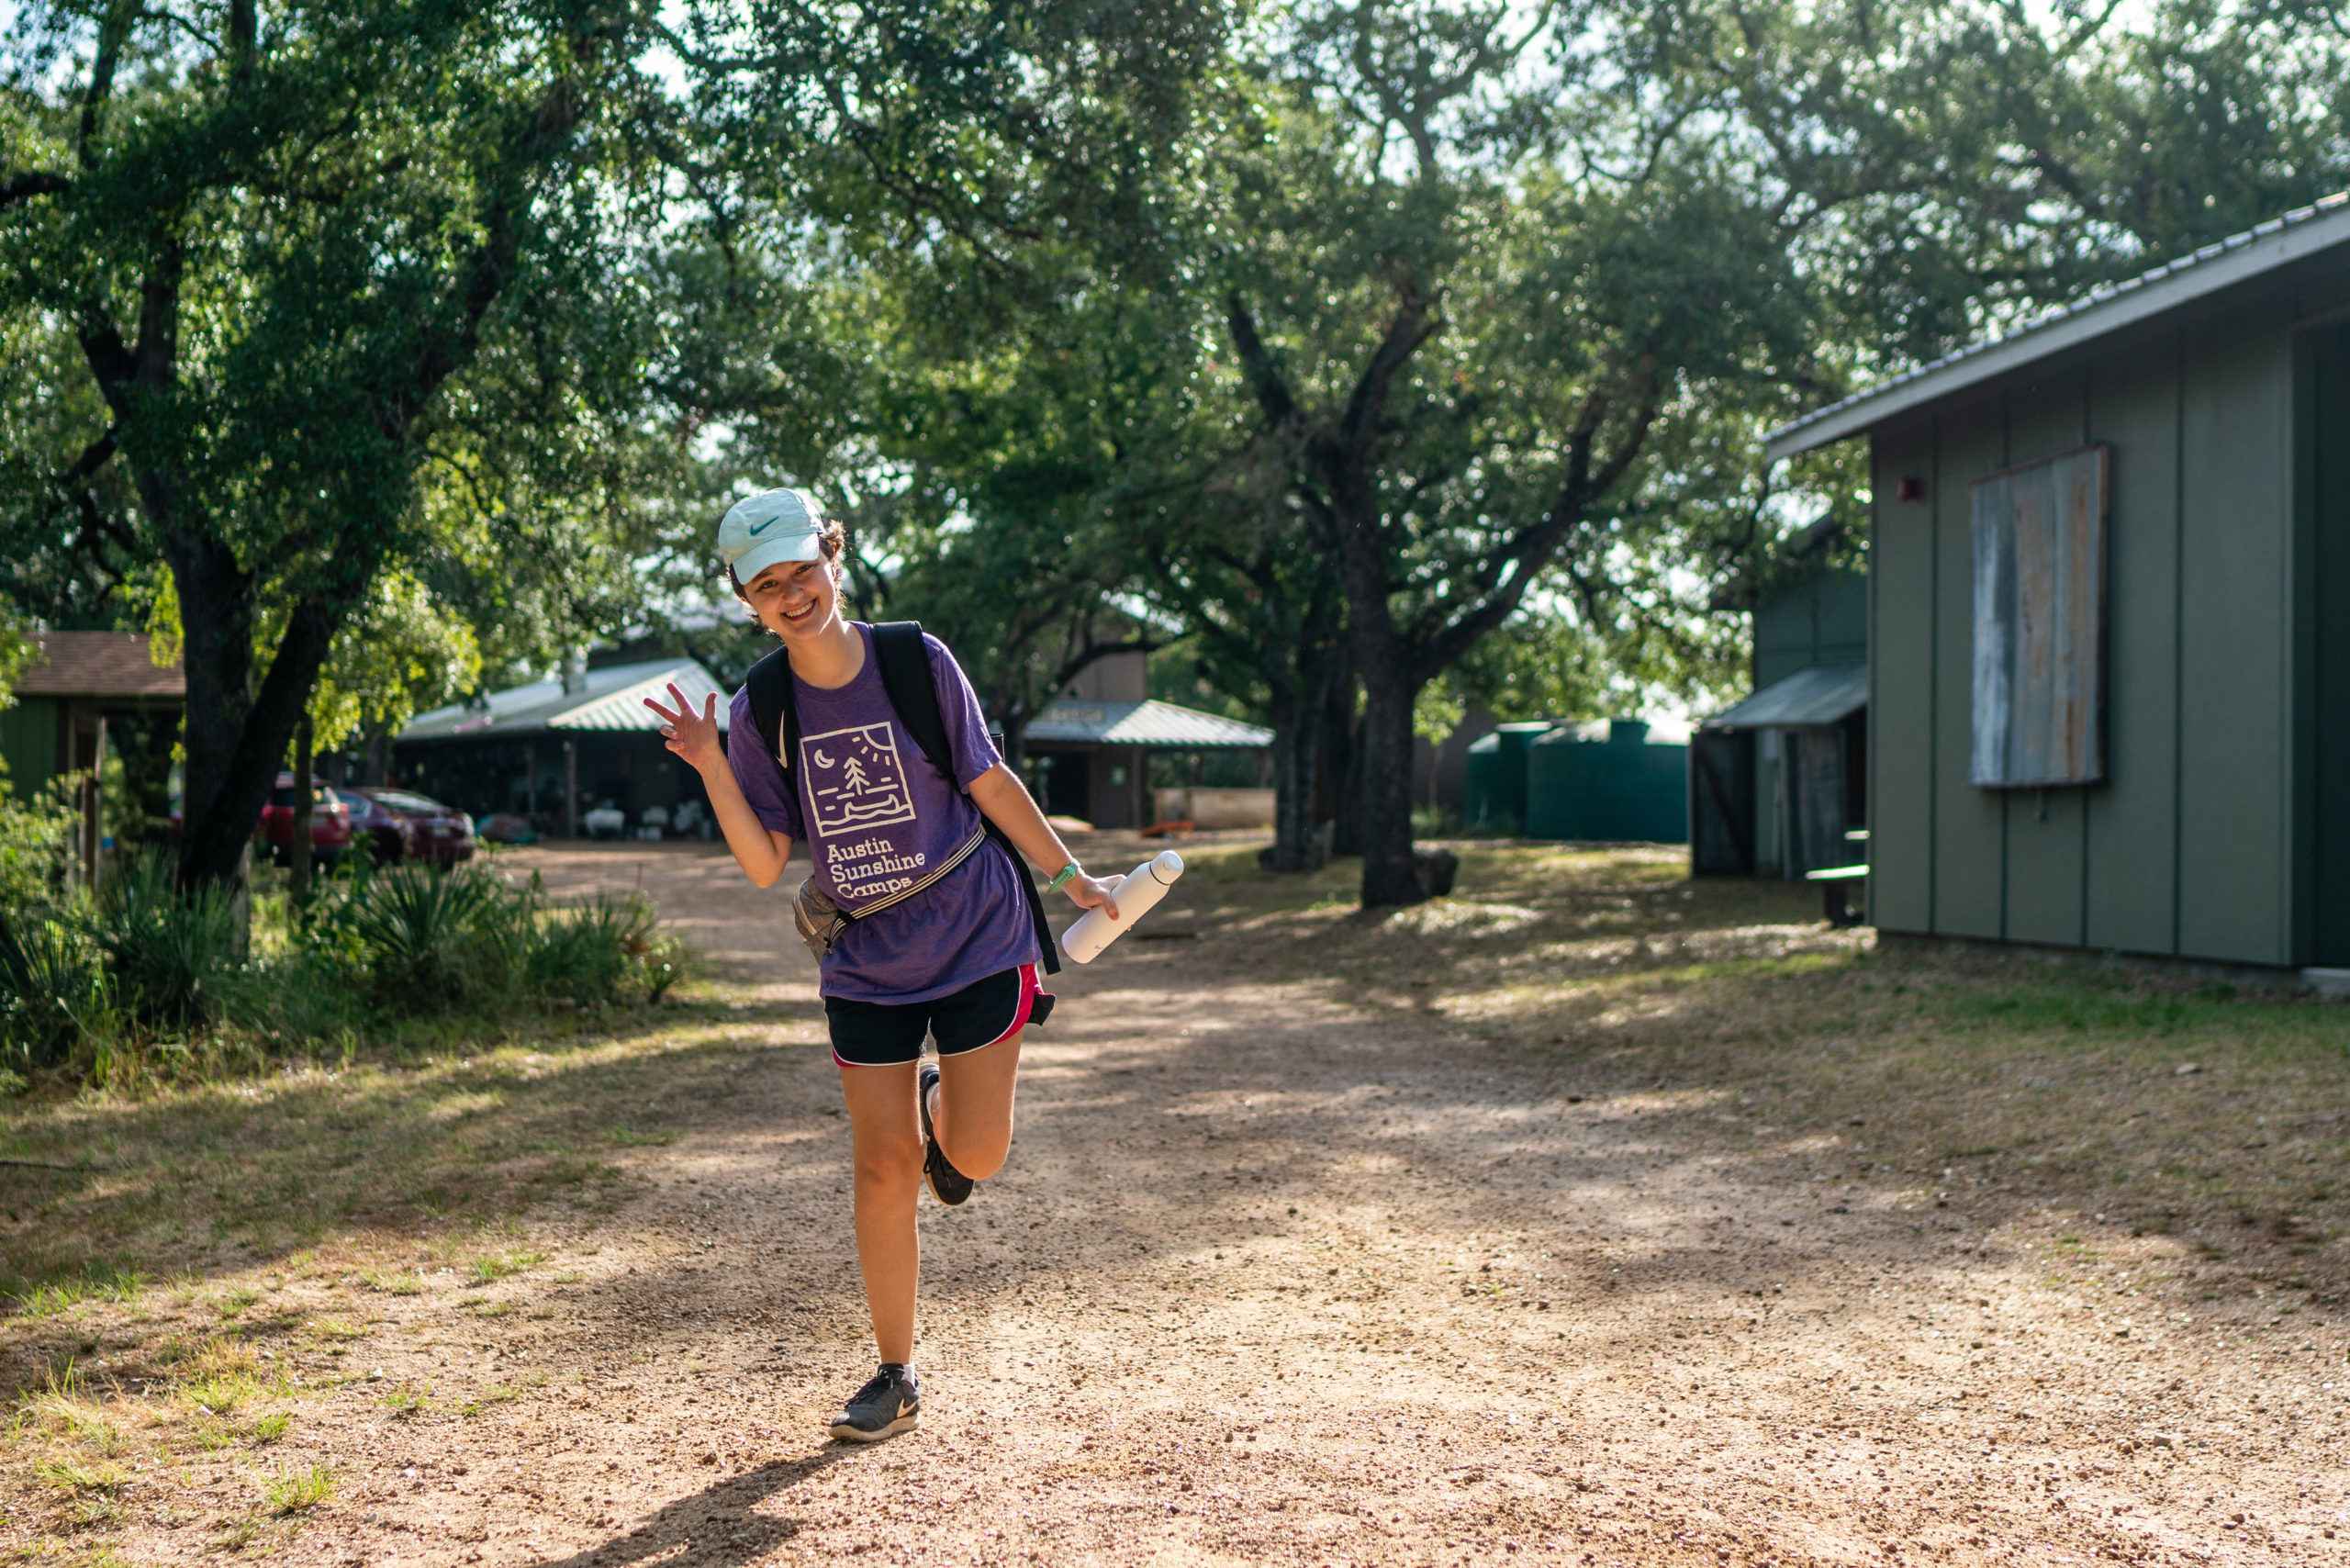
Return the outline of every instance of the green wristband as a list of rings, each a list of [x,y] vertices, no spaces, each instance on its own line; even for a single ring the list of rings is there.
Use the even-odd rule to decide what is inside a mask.
[[[1080,867],[1076,862],[1069,862],[1046,884],[1046,892],[1057,891],[1080,874]]]

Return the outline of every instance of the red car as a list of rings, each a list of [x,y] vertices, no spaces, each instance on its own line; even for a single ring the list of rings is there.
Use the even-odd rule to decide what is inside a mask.
[[[387,864],[412,857],[441,864],[453,864],[472,858],[476,845],[473,824],[468,815],[421,795],[392,787],[347,788],[339,792],[352,804],[353,831],[369,835],[377,859]]]
[[[347,851],[353,834],[351,809],[332,788],[314,780],[311,843],[314,864],[330,864]],[[291,842],[294,808],[294,780],[290,773],[280,773],[256,827],[255,837],[274,862],[284,863]]]

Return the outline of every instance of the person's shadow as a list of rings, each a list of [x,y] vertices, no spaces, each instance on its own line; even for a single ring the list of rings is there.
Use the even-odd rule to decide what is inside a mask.
[[[834,1443],[800,1459],[775,1461],[749,1472],[722,1480],[700,1492],[671,1503],[626,1535],[563,1558],[543,1560],[535,1568],[604,1568],[657,1558],[664,1559],[663,1568],[730,1568],[767,1555],[798,1533],[799,1524],[752,1512],[766,1498],[802,1482],[856,1450]]]

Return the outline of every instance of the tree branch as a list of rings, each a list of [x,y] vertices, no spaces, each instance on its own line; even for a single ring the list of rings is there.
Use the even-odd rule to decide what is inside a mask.
[[[1348,459],[1360,462],[1376,435],[1393,377],[1441,327],[1441,319],[1430,311],[1428,298],[1413,285],[1401,286],[1398,308],[1378,347],[1356,384],[1339,424],[1337,438],[1338,449]]]
[[[73,185],[65,176],[48,171],[28,171],[0,180],[0,211],[35,196],[69,194]]]
[[[1287,433],[1292,431],[1300,415],[1295,400],[1259,335],[1254,318],[1237,290],[1226,297],[1226,326],[1251,389],[1272,429]]]

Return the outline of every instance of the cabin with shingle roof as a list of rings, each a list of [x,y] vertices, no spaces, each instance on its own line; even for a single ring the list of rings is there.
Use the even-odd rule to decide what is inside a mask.
[[[185,699],[185,677],[178,661],[159,666],[152,657],[151,638],[140,633],[66,631],[35,633],[31,655],[18,677],[9,706],[0,709],[0,762],[6,762],[7,785],[19,801],[37,797],[63,774],[84,775],[76,789],[83,823],[77,856],[85,875],[93,874],[104,843],[106,813],[101,786],[110,744],[129,761],[149,765],[132,771],[131,787],[153,797],[148,807],[161,814],[165,778]]]

